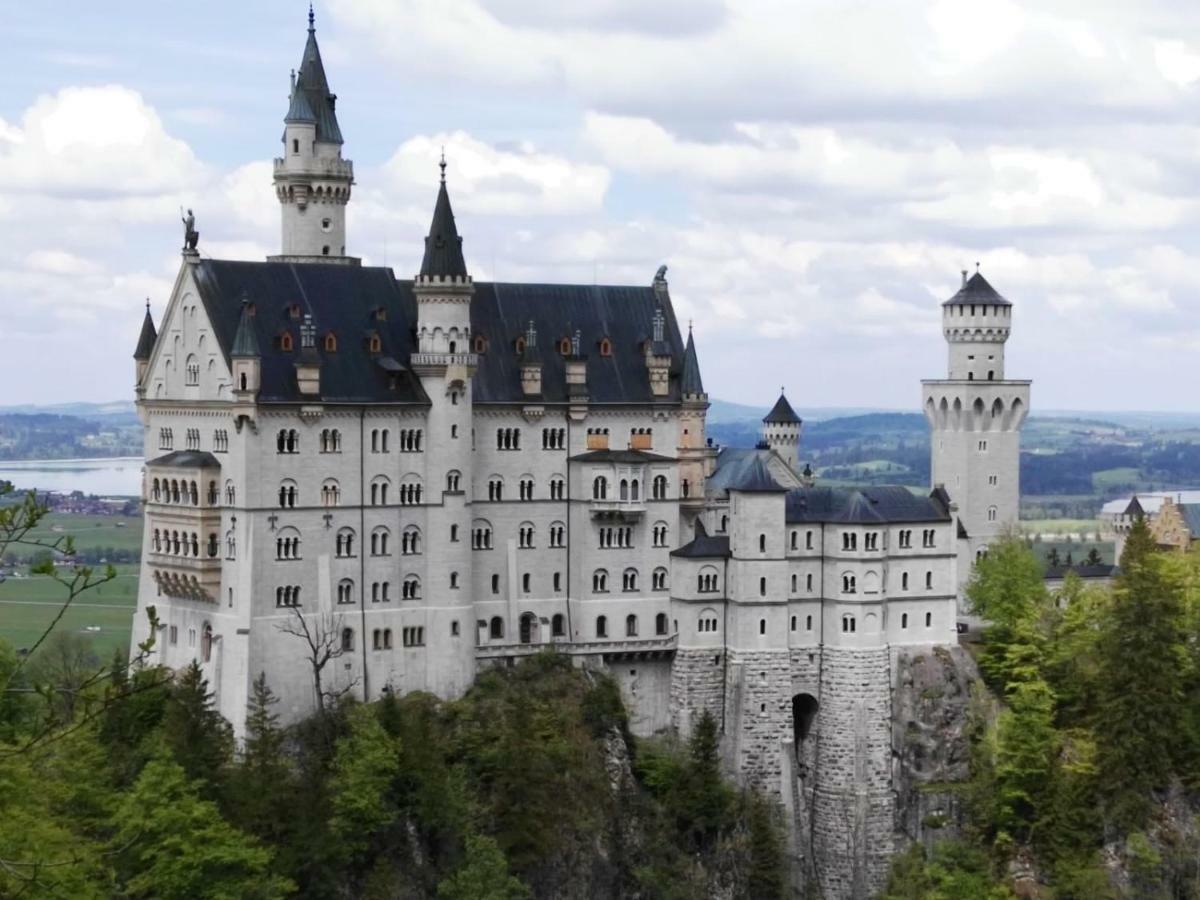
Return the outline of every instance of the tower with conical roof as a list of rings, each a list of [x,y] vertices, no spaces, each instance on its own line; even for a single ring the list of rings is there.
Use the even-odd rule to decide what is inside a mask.
[[[144,391],[143,383],[157,339],[157,333],[150,310],[150,302],[146,300],[146,309],[138,342],[133,356],[136,366],[136,387],[140,397]]]
[[[776,450],[794,471],[799,471],[798,455],[802,425],[802,421],[792,408],[781,388],[781,393],[776,403],[763,420],[763,441],[769,449]]]
[[[307,40],[299,69],[292,73],[287,114],[284,121],[283,156],[274,160],[274,182],[281,209],[282,238],[280,255],[272,258],[304,262],[352,261],[346,254],[346,208],[354,181],[352,163],[341,156],[343,139],[336,117],[336,95],[330,91],[315,33],[314,16],[310,5]]]
[[[471,591],[458,585],[475,586],[470,535],[473,488],[473,417],[472,384],[477,365],[471,335],[471,304],[475,289],[464,258],[446,184],[446,162],[442,158],[439,190],[421,264],[412,286],[416,307],[417,351],[410,356],[410,364],[430,401],[426,424],[428,438],[426,480],[432,489],[427,521],[430,534],[440,538],[426,542],[427,576],[430,582],[422,597],[429,658],[440,661],[436,667],[430,666],[427,688],[442,696],[460,696],[471,684],[475,670],[474,641],[459,633],[459,624],[476,621]]]
[[[970,277],[963,271],[961,289],[942,305],[943,332],[949,348],[947,378],[922,381],[922,406],[931,429],[931,485],[944,487],[954,505],[966,537],[960,550],[959,580],[965,583],[973,563],[996,537],[1019,519],[1019,468],[1020,430],[1028,410],[1031,381],[1006,379],[1004,352],[1011,331],[1013,306],[978,271]]]
[[[715,466],[716,450],[708,445],[706,434],[706,421],[709,399],[702,382],[694,336],[690,325],[683,358],[680,385],[681,400],[678,456],[680,476],[681,514],[685,534],[693,533],[695,521],[704,508],[706,483]],[[665,279],[662,284],[665,293]]]

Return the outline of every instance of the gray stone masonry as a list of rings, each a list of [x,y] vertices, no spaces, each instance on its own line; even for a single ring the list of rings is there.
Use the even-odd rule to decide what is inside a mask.
[[[670,692],[671,724],[683,740],[691,736],[692,729],[705,710],[709,711],[720,728],[723,719],[722,698],[724,679],[724,651],[720,648],[712,650],[677,650],[671,669]]]
[[[765,791],[781,790],[781,753],[789,751],[792,743],[792,682],[789,651],[785,650],[752,651],[732,650],[729,654],[729,669],[726,684],[727,750],[733,770],[744,784]]]

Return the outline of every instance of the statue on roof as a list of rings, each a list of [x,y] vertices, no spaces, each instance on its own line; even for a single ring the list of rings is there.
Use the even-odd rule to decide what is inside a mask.
[[[663,264],[658,269],[655,275],[655,282],[662,282],[666,280],[666,275],[668,268],[667,264]]]
[[[184,226],[184,240],[183,251],[188,252],[197,253],[197,247],[199,234],[195,227],[195,218],[192,210],[189,208],[186,212],[186,216],[181,216],[181,221]]]

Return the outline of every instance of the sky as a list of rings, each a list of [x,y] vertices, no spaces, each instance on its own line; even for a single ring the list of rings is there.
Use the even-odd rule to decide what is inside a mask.
[[[357,183],[348,211],[348,252],[409,278],[417,268],[435,197],[441,147],[468,266],[477,280],[647,284],[665,263],[679,321],[692,320],[707,390],[712,397],[767,406],[782,384],[796,405],[918,409],[921,378],[945,377],[939,306],[975,266],[1015,305],[1006,374],[1033,380],[1033,409],[1195,410],[1194,353],[1200,352],[1200,5],[1173,2],[738,0],[571,0],[323,0],[315,8],[317,33]],[[0,103],[0,405],[133,398],[133,354],[146,298],[160,317],[180,265],[180,207],[194,208],[203,255],[259,260],[279,249],[279,212],[271,184],[271,159],[279,152],[290,70],[300,64],[308,4],[275,0],[191,4],[58,0],[5,8],[6,60]]]

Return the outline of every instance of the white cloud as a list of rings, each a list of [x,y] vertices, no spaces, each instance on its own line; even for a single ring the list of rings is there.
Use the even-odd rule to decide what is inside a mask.
[[[1184,42],[1176,40],[1156,41],[1154,48],[1154,58],[1160,72],[1166,80],[1180,87],[1188,87],[1200,78],[1200,55],[1192,51]]]

